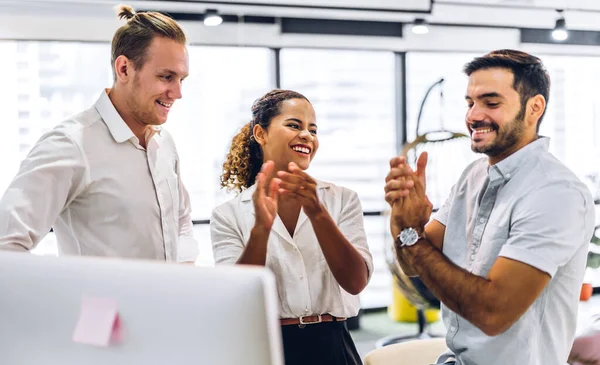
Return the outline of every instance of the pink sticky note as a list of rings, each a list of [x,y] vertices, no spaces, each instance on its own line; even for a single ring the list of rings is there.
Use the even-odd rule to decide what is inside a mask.
[[[111,343],[120,342],[122,339],[121,325],[117,309],[117,304],[115,300],[110,298],[83,297],[79,319],[74,332],[72,340],[75,342],[97,346],[106,347]]]

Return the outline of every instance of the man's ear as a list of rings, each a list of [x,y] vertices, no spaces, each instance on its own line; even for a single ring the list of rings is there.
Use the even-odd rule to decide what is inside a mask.
[[[533,124],[537,125],[538,121],[544,113],[546,106],[546,102],[545,98],[540,94],[538,94],[533,97],[529,99],[528,103],[527,112],[526,118]]]
[[[115,61],[115,68],[116,80],[125,83],[132,77],[133,66],[133,62],[124,55],[120,55]]]
[[[262,146],[264,146],[268,137],[268,135],[265,129],[263,128],[258,124],[256,124],[253,129],[253,135],[255,140]]]

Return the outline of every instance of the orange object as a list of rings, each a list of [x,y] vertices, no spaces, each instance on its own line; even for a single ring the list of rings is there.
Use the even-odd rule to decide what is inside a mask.
[[[593,288],[591,284],[589,283],[583,283],[582,286],[580,294],[580,299],[581,301],[585,301],[589,300],[592,295],[593,291]]]

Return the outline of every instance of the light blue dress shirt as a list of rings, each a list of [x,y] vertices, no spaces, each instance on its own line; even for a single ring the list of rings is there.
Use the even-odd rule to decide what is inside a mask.
[[[442,313],[447,332],[446,341],[450,351],[439,358],[438,364],[454,357],[459,365],[493,365],[520,364],[534,365],[565,364],[575,333],[579,295],[586,265],[588,246],[595,224],[593,199],[587,187],[565,166],[548,152],[549,138],[541,137],[495,165],[490,166],[486,157],[474,162],[466,168],[443,207],[433,217],[446,227],[442,251],[452,262],[474,274],[485,277],[499,256],[523,262],[549,274],[552,278],[541,294],[522,316],[505,332],[497,336],[488,336],[472,324],[442,305]]]

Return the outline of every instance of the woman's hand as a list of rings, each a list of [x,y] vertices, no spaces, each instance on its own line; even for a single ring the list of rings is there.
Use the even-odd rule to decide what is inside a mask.
[[[317,189],[317,182],[293,162],[288,165],[289,172],[281,171],[278,172],[278,177],[281,179],[279,191],[282,195],[286,195],[294,199],[297,199],[301,203],[305,213],[310,218],[315,216],[325,211],[318,198]]]
[[[261,170],[256,177],[257,185],[256,189],[253,195],[253,200],[255,212],[255,227],[265,231],[270,231],[274,221],[278,213],[278,200],[280,180],[273,177],[269,183],[268,180],[272,175],[274,170],[274,165],[273,161],[268,161],[263,164]]]

